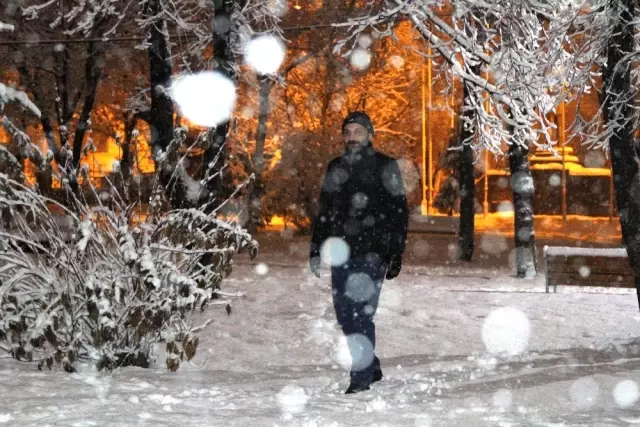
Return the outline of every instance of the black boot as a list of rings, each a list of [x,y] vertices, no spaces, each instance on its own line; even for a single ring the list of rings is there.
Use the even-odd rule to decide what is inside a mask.
[[[378,381],[382,380],[383,376],[383,374],[380,368],[379,367],[376,369],[374,369],[372,380],[372,383],[378,382]]]
[[[383,376],[382,371],[380,365],[380,361],[377,356],[376,356],[374,360],[373,367],[372,383],[378,382],[378,381],[382,380]]]
[[[356,383],[350,383],[350,384],[345,393],[346,394],[354,394],[359,392],[364,391],[370,390],[370,386]]]

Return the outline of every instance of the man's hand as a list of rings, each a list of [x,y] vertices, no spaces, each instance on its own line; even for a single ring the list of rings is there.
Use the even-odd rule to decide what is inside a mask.
[[[402,255],[392,255],[389,260],[389,266],[386,275],[386,279],[391,280],[398,276],[402,268]]]
[[[321,277],[320,275],[321,259],[319,256],[315,256],[310,258],[310,268],[312,272],[315,276],[319,278]]]

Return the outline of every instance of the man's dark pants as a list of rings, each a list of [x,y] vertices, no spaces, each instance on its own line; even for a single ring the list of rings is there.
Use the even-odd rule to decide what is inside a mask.
[[[369,385],[373,380],[375,371],[380,372],[380,361],[375,355],[375,326],[373,320],[377,308],[381,290],[387,267],[378,257],[356,257],[348,260],[344,265],[337,267],[332,267],[333,302],[338,322],[346,337],[352,360],[351,377],[352,384]]]

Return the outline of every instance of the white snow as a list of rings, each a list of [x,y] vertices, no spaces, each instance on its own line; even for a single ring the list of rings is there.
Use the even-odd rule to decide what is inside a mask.
[[[24,107],[30,110],[34,114],[39,117],[42,115],[39,109],[29,98],[25,92],[18,90],[0,83],[0,105],[4,103],[15,102],[20,103]]]
[[[11,32],[15,30],[15,26],[11,24],[3,23],[5,22],[0,22],[0,32],[2,31],[6,31]]]
[[[245,48],[245,61],[250,65],[253,70],[262,75],[271,75],[276,74],[285,58],[286,49],[282,41],[277,37],[270,35],[261,35],[249,41]]]
[[[226,293],[244,292],[247,297],[232,300],[233,314],[205,312],[215,320],[201,333],[197,356],[175,373],[168,372],[160,353],[151,369],[126,368],[107,373],[88,369],[72,375],[58,371],[39,371],[31,364],[0,359],[0,384],[12,393],[4,393],[0,410],[0,422],[21,426],[64,425],[99,425],[104,427],[148,425],[305,426],[560,426],[619,426],[639,421],[637,384],[640,380],[640,318],[635,295],[582,293],[572,288],[556,294],[545,294],[544,275],[532,280],[517,280],[510,269],[488,266],[484,260],[468,266],[434,266],[407,262],[399,278],[384,283],[376,320],[377,351],[385,377],[369,391],[347,397],[349,357],[343,365],[336,360],[345,340],[335,322],[328,270],[319,280],[309,273],[306,258],[308,247],[293,238],[282,250],[272,250],[261,244],[262,254],[253,262],[238,256],[232,275],[222,283]],[[529,338],[519,355],[488,352],[483,334],[486,323],[524,332],[529,324]],[[426,260],[446,249],[432,242]],[[255,266],[262,262],[270,267],[266,275],[260,275]],[[409,243],[410,250],[424,246]],[[504,328],[493,332],[503,337]],[[290,245],[300,249],[290,253]]]
[[[171,87],[171,96],[179,106],[181,114],[193,124],[203,127],[214,127],[228,121],[235,105],[236,99],[236,89],[234,83],[228,78],[220,73],[207,71],[199,73],[180,76],[175,79]]]
[[[309,399],[303,388],[291,385],[287,385],[276,396],[278,403],[283,413],[287,414],[298,414],[303,412]]]
[[[544,254],[551,256],[594,256],[617,257],[621,257],[626,258],[627,256],[626,248],[586,248],[578,247],[556,246],[544,246]]]

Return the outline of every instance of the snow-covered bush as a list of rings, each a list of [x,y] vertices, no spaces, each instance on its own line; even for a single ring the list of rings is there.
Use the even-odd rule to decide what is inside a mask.
[[[50,199],[4,174],[0,174],[0,209],[4,220],[0,227],[0,348],[17,360],[36,362],[39,368],[57,365],[71,372],[77,362],[93,363],[101,370],[127,365],[148,366],[153,359],[154,344],[165,341],[167,348],[167,367],[174,372],[184,359],[191,360],[198,346],[197,332],[205,325],[194,326],[187,315],[194,310],[203,310],[211,304],[220,304],[220,282],[231,272],[232,256],[247,248],[252,258],[257,253],[257,243],[243,230],[216,218],[215,212],[208,214],[195,210],[174,210],[159,216],[151,215],[143,221],[134,220],[133,207],[118,209],[99,204],[95,206],[81,205],[73,210]]]

